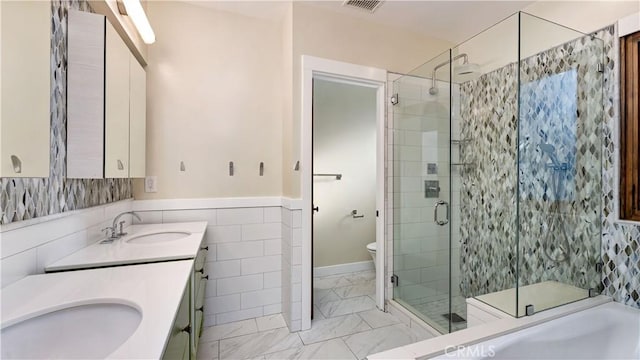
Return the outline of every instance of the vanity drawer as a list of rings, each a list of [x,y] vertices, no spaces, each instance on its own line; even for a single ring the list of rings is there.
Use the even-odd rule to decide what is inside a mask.
[[[194,328],[195,326],[195,330],[196,340],[197,342],[202,332],[203,322],[203,310],[198,310],[197,309],[195,319],[196,317]]]
[[[199,281],[196,282],[198,287],[197,292],[196,290],[195,305],[195,309],[198,310],[202,310],[203,308],[207,282],[207,276],[203,277],[201,276]]]
[[[206,259],[208,252],[208,245],[207,247],[206,245],[201,247],[197,254],[195,258],[194,265],[195,271],[203,271],[206,260]]]
[[[190,316],[190,292],[191,294],[190,284],[188,284],[183,295],[180,305],[175,317],[173,326],[163,355],[163,359],[189,359],[189,355],[190,333],[193,333]]]

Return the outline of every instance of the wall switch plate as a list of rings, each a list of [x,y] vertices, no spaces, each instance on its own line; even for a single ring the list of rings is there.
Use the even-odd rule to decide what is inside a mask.
[[[157,191],[157,176],[149,176],[145,177],[145,193],[156,193]]]

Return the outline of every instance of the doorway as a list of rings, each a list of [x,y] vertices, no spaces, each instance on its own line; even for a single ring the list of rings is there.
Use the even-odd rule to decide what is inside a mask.
[[[376,252],[376,88],[316,77],[313,81],[313,212],[312,225],[313,303],[312,318],[333,317],[375,308],[375,262]]]
[[[385,222],[384,199],[384,182],[385,106],[384,102],[385,96],[386,71],[379,69],[307,56],[302,57],[302,135],[301,139],[302,163],[310,165],[302,167],[302,198],[303,202],[302,217],[302,330],[310,329],[313,306],[313,268],[314,248],[313,243],[314,221],[313,208],[317,206],[317,213],[323,212],[324,206],[314,205],[314,178],[322,178],[323,191],[340,195],[340,188],[336,185],[343,185],[355,180],[355,175],[348,181],[340,175],[351,169],[339,170],[328,168],[316,171],[314,164],[314,120],[314,85],[355,90],[361,90],[365,93],[369,92],[374,99],[371,114],[374,114],[375,128],[370,135],[375,138],[375,147],[368,151],[374,153],[361,155],[372,157],[374,165],[373,176],[367,183],[372,184],[375,207],[343,204],[340,211],[328,204],[327,215],[332,214],[343,220],[343,225],[356,230],[368,218],[373,220],[375,231],[361,239],[362,244],[350,244],[354,250],[360,246],[361,252],[349,260],[357,268],[357,264],[366,262],[366,243],[376,242],[375,271],[375,292],[371,299],[378,309],[384,310],[384,226]],[[335,265],[318,254],[318,261],[324,262],[325,271],[343,271],[327,268]],[[330,250],[321,250],[330,257]],[[328,176],[313,176],[314,172]]]

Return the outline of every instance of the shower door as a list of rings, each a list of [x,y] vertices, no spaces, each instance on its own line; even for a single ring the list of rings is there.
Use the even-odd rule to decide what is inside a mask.
[[[393,205],[392,241],[393,245],[393,299],[442,333],[450,333],[452,324],[452,262],[451,230],[453,217],[459,207],[452,195],[452,174],[458,165],[452,162],[452,149],[463,140],[452,137],[452,90],[450,66],[451,52],[447,51],[419,68],[393,82],[392,117],[390,124],[389,140],[392,144],[389,156],[392,160],[392,190],[389,194],[389,200]]]

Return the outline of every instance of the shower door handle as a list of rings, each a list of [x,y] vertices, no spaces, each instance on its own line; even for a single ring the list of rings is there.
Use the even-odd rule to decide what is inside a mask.
[[[449,206],[448,202],[441,200],[439,200],[436,204],[435,208],[434,209],[434,222],[439,225],[443,226],[449,223],[449,215],[450,211],[449,210]],[[446,219],[441,221],[442,220],[438,220],[438,208],[441,204],[446,206]]]

